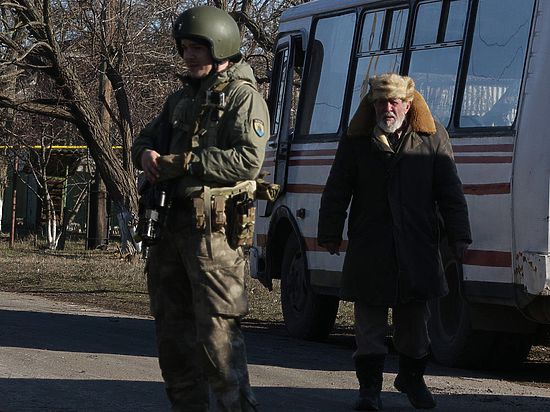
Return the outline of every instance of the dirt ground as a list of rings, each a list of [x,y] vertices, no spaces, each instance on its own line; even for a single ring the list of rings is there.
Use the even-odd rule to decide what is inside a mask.
[[[137,258],[129,259],[121,255],[115,246],[102,250],[86,251],[81,243],[70,242],[64,251],[48,251],[40,244],[32,241],[18,242],[13,249],[9,249],[7,239],[0,237],[0,291],[25,293],[136,315],[149,315],[148,299],[142,259]],[[280,302],[279,286],[275,283],[273,292],[267,291],[257,280],[247,279],[250,312],[244,321],[245,323],[267,325],[268,329],[284,330]],[[547,333],[532,349],[527,360],[520,369],[504,374],[503,378],[550,388],[550,377],[541,375],[547,373],[550,362],[550,337]],[[351,344],[353,313],[351,303],[341,303],[332,339],[343,337],[344,344]]]

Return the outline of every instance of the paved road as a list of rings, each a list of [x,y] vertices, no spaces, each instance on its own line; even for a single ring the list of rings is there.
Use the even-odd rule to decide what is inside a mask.
[[[48,411],[169,411],[155,357],[153,322],[147,318],[126,317],[118,314],[56,302],[32,296],[0,293],[0,412]],[[326,412],[351,410],[357,384],[352,366],[350,336],[335,337],[325,344],[298,341],[287,338],[281,331],[259,324],[247,323],[245,329],[248,346],[251,380],[264,412],[287,411],[317,411]],[[550,411],[550,391],[546,388],[538,388],[535,383],[512,383],[484,373],[448,369],[431,365],[426,381],[436,395],[439,411]],[[391,385],[396,372],[396,356],[390,356],[386,368],[383,398],[386,411],[401,411],[412,410],[404,396],[395,392]]]

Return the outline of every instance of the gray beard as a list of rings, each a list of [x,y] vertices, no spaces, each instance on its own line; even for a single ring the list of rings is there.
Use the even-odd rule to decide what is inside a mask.
[[[382,120],[378,121],[377,126],[382,130],[387,133],[394,133],[398,130],[400,129],[403,124],[404,120],[404,118],[405,117],[401,118],[398,117],[394,123],[390,125],[388,125]]]

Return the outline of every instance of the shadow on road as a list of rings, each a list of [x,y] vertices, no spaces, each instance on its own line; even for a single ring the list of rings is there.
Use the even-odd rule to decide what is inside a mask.
[[[260,412],[277,412],[281,411],[298,412],[306,411],[329,412],[352,411],[357,394],[356,390],[295,388],[283,387],[265,387],[263,388],[254,388],[255,393],[260,402]],[[435,410],[456,412],[491,411],[536,412],[548,411],[550,401],[546,398],[522,396],[486,395],[469,394],[465,395],[441,395],[436,394],[435,398],[438,406]],[[384,411],[415,411],[404,394],[383,391],[381,398],[383,403]]]
[[[0,347],[17,347],[59,351],[97,353],[156,357],[156,351],[154,337],[154,325],[153,320],[52,313],[0,310],[0,324],[3,328],[0,332]]]
[[[155,357],[154,324],[152,320],[101,316],[0,310],[0,346],[58,351],[114,354]],[[162,382],[92,379],[5,379],[0,379],[0,412],[73,410],[78,411],[169,411]],[[248,350],[249,363],[253,365],[273,366],[297,370],[353,373],[353,337],[344,334],[331,337],[326,343],[308,342],[287,337],[282,325],[243,321]],[[311,411],[329,412],[350,410],[356,395],[356,389],[285,387],[262,386],[253,388],[262,405],[261,412],[288,411],[292,412]],[[453,411],[537,411],[550,410],[550,398],[488,394],[436,395],[440,410]],[[432,376],[458,376],[469,378],[500,377],[482,372],[456,370],[430,365],[427,373]],[[386,411],[412,410],[405,396],[392,392],[383,392],[383,399]],[[547,373],[550,365],[527,365],[515,373],[515,379],[522,377],[527,381],[532,368],[539,368],[537,373]],[[390,354],[385,369],[386,373],[397,373],[397,356]]]
[[[121,411],[168,412],[170,408],[164,392],[164,384],[156,382],[93,380],[38,379],[0,379],[0,389],[2,396],[0,403],[0,411],[5,412],[50,411],[92,411],[96,412]]]
[[[136,319],[120,317],[0,310],[0,346],[58,351],[111,354],[156,357],[154,333],[154,321],[147,319]],[[311,342],[289,338],[282,324],[256,321],[244,319],[243,326],[246,338],[249,363],[258,365],[275,366],[294,369],[328,371],[353,371],[352,353],[354,349],[353,336],[349,334],[334,334],[324,343]],[[431,364],[426,372],[431,375],[440,376],[453,375],[468,378],[486,378],[501,379],[531,383],[535,382],[550,383],[550,363],[525,363],[512,372],[492,373],[481,371],[450,369]],[[385,373],[397,373],[396,353],[391,353],[385,368]]]
[[[2,393],[1,412],[23,412],[40,410],[49,411],[57,411],[132,412],[136,411],[149,412],[169,412],[169,406],[164,394],[163,384],[154,382],[94,380],[96,381],[38,379],[0,379],[0,389]],[[352,410],[351,406],[357,394],[356,390],[279,387],[255,387],[254,391],[260,403],[260,412],[305,412],[309,411],[330,412]],[[536,412],[548,410],[549,402],[547,398],[494,395],[436,395],[439,410],[456,412],[477,410],[488,411],[498,411],[507,410]],[[414,410],[409,404],[405,395],[391,392],[383,392],[382,397],[385,411],[409,411]]]

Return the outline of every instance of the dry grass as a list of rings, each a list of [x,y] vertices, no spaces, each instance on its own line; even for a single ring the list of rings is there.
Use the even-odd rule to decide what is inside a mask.
[[[130,261],[123,259],[116,250],[84,250],[83,245],[69,243],[67,249],[62,251],[52,251],[45,249],[39,245],[35,246],[28,242],[18,242],[12,250],[4,238],[0,243],[0,290],[36,294],[61,300],[120,311],[126,313],[143,315],[148,314],[148,300],[142,262],[138,260]]]
[[[34,241],[18,242],[13,249],[10,249],[6,238],[0,238],[0,290],[6,291],[35,294],[55,299],[138,315],[149,315],[149,310],[146,283],[144,272],[144,260],[137,258],[129,260],[122,257],[114,245],[106,250],[85,250],[83,242],[69,242],[65,251],[52,251],[45,249],[43,245]],[[280,287],[278,281],[274,281],[273,291],[268,290],[256,280],[247,278],[247,289],[249,300],[249,313],[247,318],[264,323],[283,324],[283,319],[280,300]],[[337,320],[337,328],[347,330],[352,325],[353,317],[352,305],[342,302]]]

